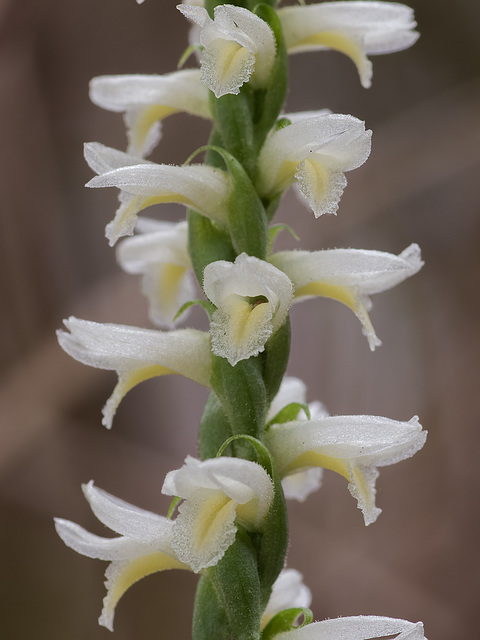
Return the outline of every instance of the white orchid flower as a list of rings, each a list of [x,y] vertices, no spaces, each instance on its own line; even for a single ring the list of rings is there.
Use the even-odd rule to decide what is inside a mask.
[[[371,54],[386,54],[406,49],[415,43],[419,36],[415,29],[416,25],[412,9],[396,2],[356,1],[329,2],[300,6],[291,6],[279,9],[278,13],[284,32],[288,52],[293,53],[316,50],[334,49],[350,57],[357,67],[362,86],[366,88],[371,87],[372,65],[366,55]]]
[[[410,457],[422,447],[426,439],[426,433],[415,416],[408,423],[375,416],[331,416],[307,420],[299,420],[271,426],[264,436],[265,443],[274,458],[281,478],[297,471],[317,466],[334,471],[344,476],[349,482],[349,491],[356,499],[363,513],[366,526],[373,523],[381,512],[375,505],[375,482],[378,475],[377,467],[390,465]]]
[[[426,640],[422,622],[413,623],[405,620],[376,616],[352,616],[325,620],[309,624],[299,628],[295,628],[289,631],[280,633],[275,636],[275,640],[371,640],[378,638],[390,637],[394,640]]]
[[[295,291],[294,303],[314,296],[321,296],[336,299],[351,308],[362,324],[363,330],[372,351],[381,344],[371,323],[368,312],[372,305],[369,296],[389,289],[418,272],[423,265],[419,246],[413,243],[397,256],[386,252],[351,249],[335,249],[311,252],[305,251],[286,251],[273,254],[270,260],[275,266],[284,271],[293,283]]]
[[[211,118],[209,106],[208,90],[200,78],[200,69],[186,69],[163,75],[123,75],[101,76],[93,78],[90,83],[90,98],[93,103],[107,110],[124,113],[127,128],[128,144],[127,152],[136,156],[147,156],[153,149],[161,138],[161,121],[170,115],[181,111],[207,119]]]
[[[86,143],[85,148],[85,157],[89,165],[98,175],[89,181],[86,186],[91,187],[116,187],[120,189],[120,205],[113,221],[106,226],[106,235],[112,246],[121,236],[132,235],[137,221],[138,212],[149,206],[160,203],[180,203],[217,222],[226,223],[226,202],[230,187],[230,180],[227,173],[220,169],[204,165],[186,165],[180,166],[156,164],[104,146],[98,143]]]
[[[188,239],[188,226],[186,221],[175,223],[143,219],[139,219],[136,229],[140,234],[122,241],[118,246],[116,256],[121,267],[128,273],[142,275],[142,291],[149,301],[149,316],[154,324],[161,327],[173,328],[176,323],[175,316],[181,306],[195,297],[195,281],[193,275],[193,269],[187,247]]]
[[[272,265],[255,257],[241,253],[234,262],[220,261],[211,263],[205,267],[203,286],[206,296],[218,307],[213,314],[210,326],[212,349],[215,354],[225,358],[233,366],[239,361],[254,356],[263,351],[268,338],[280,328],[286,318],[293,296],[292,284],[284,273]]]
[[[172,545],[177,557],[196,572],[216,564],[234,541],[238,523],[250,531],[260,530],[264,519],[268,512],[274,496],[273,483],[265,470],[257,463],[238,458],[222,457],[200,461],[188,456],[181,468],[167,474],[162,490],[164,494],[183,498],[174,525]]]
[[[282,486],[286,499],[294,499],[300,502],[304,502],[309,495],[319,489],[322,483],[323,470],[319,467],[312,467],[312,468],[301,470],[291,474],[282,479]],[[279,391],[272,401],[267,415],[266,422],[272,421],[275,417],[283,408],[292,403],[306,404],[306,386],[299,378],[287,376],[282,381]],[[308,403],[311,418],[319,418],[328,416],[328,413],[323,404],[318,401]],[[303,410],[299,409],[298,413],[295,419],[302,420],[307,418]]]
[[[119,404],[128,391],[139,383],[152,377],[170,374],[179,374],[205,386],[209,385],[211,355],[209,334],[195,329],[183,329],[164,332],[113,324],[103,324],[70,317],[64,323],[69,332],[60,330],[57,334],[60,345],[70,356],[85,364],[102,369],[115,370],[118,376],[118,382],[103,410],[103,423],[107,428],[111,427],[114,415]]]
[[[261,618],[261,628],[262,630],[276,614],[288,608],[307,608],[311,605],[312,595],[310,590],[303,582],[303,577],[301,573],[294,569],[284,569],[279,575],[272,588],[272,592],[268,603]]]
[[[242,85],[250,80],[255,86],[261,87],[267,85],[276,54],[275,37],[269,25],[263,20],[247,9],[227,4],[215,7],[213,21],[203,6],[177,5],[177,9],[186,17],[200,26],[200,43],[204,47],[201,58],[202,81],[218,98],[226,94],[238,94]]]
[[[301,194],[308,202],[316,217],[326,213],[336,213],[341,196],[347,183],[345,173],[362,165],[369,156],[370,150],[371,130],[365,130],[365,124],[352,115],[326,114],[306,117],[271,133],[267,139],[259,155],[256,186],[261,196],[272,199],[296,181]]]
[[[92,534],[73,522],[59,518],[55,519],[56,530],[65,544],[77,552],[88,557],[110,561],[105,574],[107,593],[103,602],[103,609],[98,623],[112,631],[115,608],[118,602],[127,589],[143,577],[162,570],[177,569],[192,570],[189,566],[179,560],[172,547],[174,522],[154,513],[141,509],[115,497],[96,487],[92,481],[83,486],[84,494],[97,518],[120,537],[106,538]]]

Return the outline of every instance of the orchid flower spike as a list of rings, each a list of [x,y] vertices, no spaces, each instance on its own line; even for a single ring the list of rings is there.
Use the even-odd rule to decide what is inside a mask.
[[[336,249],[311,252],[305,251],[286,251],[273,254],[269,261],[287,274],[295,287],[294,303],[315,296],[321,296],[336,299],[351,308],[362,324],[363,330],[372,351],[381,344],[371,323],[368,313],[372,305],[369,296],[389,289],[418,272],[423,265],[419,246],[413,243],[397,256],[386,252],[351,249]]]
[[[366,55],[371,54],[386,54],[406,49],[415,43],[419,36],[415,29],[416,25],[412,9],[399,3],[356,0],[352,1],[329,2],[300,6],[290,6],[279,9],[278,13],[284,32],[288,52],[293,53],[316,50],[334,49],[349,56],[358,69],[362,86],[368,89],[371,85],[372,73],[372,65]]]
[[[90,83],[90,98],[93,103],[105,109],[116,112],[123,112],[127,128],[128,144],[127,152],[133,155],[143,157],[149,154],[160,140],[161,134],[160,122],[170,115],[181,111],[204,118],[211,118],[207,88],[200,78],[200,69],[186,69],[163,75],[119,75],[94,77]]]
[[[282,479],[284,494],[287,499],[294,499],[303,503],[309,495],[319,489],[322,483],[323,470],[319,467],[313,467],[290,474]],[[272,401],[266,419],[267,424],[275,419],[281,410],[293,403],[306,405],[306,386],[299,378],[287,376],[282,381],[279,391]],[[318,401],[307,403],[311,418],[321,418],[329,415],[323,404]],[[291,417],[296,420],[306,420],[307,416],[302,408],[298,408],[297,413]]]
[[[202,81],[218,98],[226,94],[238,94],[242,85],[249,81],[257,87],[264,87],[268,82],[276,54],[275,37],[269,25],[263,20],[247,9],[227,4],[215,7],[213,21],[204,7],[181,4],[176,7],[182,14],[200,27],[200,43],[204,47],[201,58]]]
[[[257,463],[238,458],[222,457],[200,461],[189,456],[181,469],[167,473],[162,490],[164,494],[184,498],[174,523],[172,545],[177,557],[196,572],[216,564],[234,541],[238,523],[250,531],[259,531],[272,503],[274,493],[273,484],[267,472]]]
[[[149,316],[154,324],[161,327],[172,328],[176,325],[175,317],[181,306],[195,297],[195,281],[193,275],[193,269],[187,247],[188,237],[188,228],[186,220],[179,223],[163,222],[141,218],[138,222],[136,229],[140,234],[122,241],[118,246],[116,256],[121,267],[128,273],[142,275],[142,291],[149,301]]]
[[[347,183],[344,173],[363,165],[370,153],[371,130],[365,130],[365,123],[352,116],[337,114],[322,114],[294,120],[291,124],[272,132],[267,139],[259,155],[258,168],[257,189],[262,197],[271,199],[280,194],[295,181],[302,195],[308,202],[316,217],[326,213],[336,213],[341,196]]]
[[[390,637],[394,640],[426,640],[422,622],[413,623],[406,620],[375,616],[353,616],[351,617],[337,618],[316,622],[275,635],[275,640],[330,640],[334,639],[343,640],[372,640],[378,638]]]
[[[186,165],[180,166],[156,164],[104,146],[98,143],[86,143],[85,148],[85,158],[88,164],[98,175],[89,181],[86,186],[91,187],[116,187],[120,189],[120,205],[113,221],[106,226],[106,235],[111,245],[115,244],[119,237],[126,235],[132,235],[137,221],[137,213],[148,206],[160,203],[180,203],[217,222],[226,224],[226,203],[230,186],[230,180],[227,173],[220,169],[204,165]]]
[[[162,570],[175,569],[192,570],[189,566],[178,559],[172,547],[174,522],[166,518],[127,503],[94,486],[93,481],[83,486],[84,494],[97,518],[106,526],[121,536],[106,538],[92,534],[73,522],[59,518],[55,518],[55,527],[60,537],[66,545],[82,555],[110,562],[105,573],[107,593],[104,599],[99,624],[113,631],[113,623],[115,608],[118,602],[127,589],[143,577]]]
[[[261,629],[263,629],[276,614],[288,608],[307,608],[311,605],[312,595],[310,590],[303,582],[303,577],[301,573],[294,569],[284,569],[279,575],[272,588],[272,592],[268,603],[261,618]]]
[[[128,391],[139,383],[152,377],[170,374],[179,374],[205,386],[209,384],[211,361],[210,341],[208,333],[193,329],[183,329],[164,332],[113,324],[101,324],[71,317],[63,322],[69,332],[59,330],[57,334],[60,345],[68,354],[80,362],[100,369],[115,370],[118,376],[118,382],[103,410],[103,423],[107,428],[111,427],[114,415],[119,404]]]
[[[292,300],[293,293],[291,281],[284,273],[272,265],[255,257],[241,253],[234,262],[220,261],[211,263],[205,267],[203,286],[206,296],[218,307],[213,314],[210,326],[212,349],[216,355],[226,358],[232,366],[263,351],[268,338],[279,329],[285,320]]]
[[[277,466],[281,477],[285,477],[296,471],[318,466],[341,474],[348,480],[350,493],[357,499],[358,507],[362,510],[366,526],[373,523],[381,512],[375,505],[375,482],[378,475],[377,467],[393,464],[410,457],[423,447],[426,437],[426,433],[415,416],[408,423],[375,416],[330,416],[308,420],[299,420],[271,426],[264,438]]]

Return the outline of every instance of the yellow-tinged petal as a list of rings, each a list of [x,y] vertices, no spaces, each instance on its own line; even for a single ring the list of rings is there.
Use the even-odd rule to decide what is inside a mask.
[[[173,569],[179,569],[190,570],[190,568],[178,560],[164,553],[159,552],[135,558],[133,560],[120,562],[112,562],[108,567],[105,575],[107,579],[105,583],[107,590],[107,594],[104,599],[103,604],[103,609],[98,623],[113,632],[113,623],[115,608],[120,599],[131,586],[142,578],[157,572]]]
[[[289,51],[302,50],[309,50],[323,47],[341,52],[349,57],[354,63],[358,70],[362,85],[366,88],[371,87],[372,65],[366,55],[364,50],[356,39],[344,33],[337,31],[320,31],[291,43],[289,46]]]

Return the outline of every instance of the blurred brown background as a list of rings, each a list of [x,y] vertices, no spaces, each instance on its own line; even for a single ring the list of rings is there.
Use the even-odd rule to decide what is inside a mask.
[[[399,252],[412,242],[420,243],[427,266],[414,279],[376,298],[372,318],[384,346],[371,355],[356,319],[346,308],[326,300],[309,301],[292,309],[293,348],[289,372],[307,381],[311,400],[322,399],[332,413],[371,413],[405,420],[417,413],[430,434],[426,447],[413,459],[380,471],[378,501],[385,513],[367,530],[342,478],[326,472],[323,488],[302,505],[291,505],[291,546],[288,563],[301,571],[314,593],[313,609],[317,619],[364,613],[423,620],[430,640],[468,640],[478,627],[479,533],[477,447],[479,443],[478,376],[479,370],[480,116],[480,5],[474,0],[440,3],[433,0],[412,0],[422,37],[412,50],[374,58],[373,88],[362,90],[352,63],[338,53],[307,54],[291,58],[291,89],[287,110],[327,107],[365,119],[374,132],[372,155],[364,167],[352,173],[337,218],[317,219],[289,192],[278,216],[295,227],[306,249],[346,246]],[[100,411],[115,382],[115,374],[89,369],[71,360],[57,347],[53,332],[67,315],[149,326],[136,278],[122,274],[102,233],[115,208],[116,194],[111,190],[88,191],[82,186],[91,175],[82,157],[82,141],[95,140],[124,149],[125,140],[121,116],[101,111],[88,102],[88,81],[93,75],[123,73],[163,73],[173,70],[186,45],[187,25],[172,1],[148,0],[140,7],[132,0],[0,0],[0,118],[1,126],[0,297],[0,463],[1,541],[0,634],[1,639],[78,640],[110,637],[96,622],[102,605],[104,563],[83,558],[65,547],[54,534],[52,516],[68,517],[102,534],[81,493],[79,484],[93,478],[100,487],[139,505],[165,514],[168,500],[159,493],[165,472],[180,466],[187,453],[195,454],[196,428],[207,391],[179,378],[154,379],[135,389],[122,403],[111,433],[100,425]],[[117,609],[115,639],[161,637],[188,638],[196,576],[169,572],[144,579],[129,591]],[[160,162],[180,163],[207,139],[208,123],[176,115],[166,122],[163,140],[153,157]],[[180,220],[182,208],[164,207],[156,214]]]

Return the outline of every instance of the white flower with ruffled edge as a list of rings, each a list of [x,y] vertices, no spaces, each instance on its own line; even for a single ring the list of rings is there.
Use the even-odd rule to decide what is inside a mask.
[[[286,499],[294,499],[300,502],[304,502],[309,495],[317,490],[321,487],[323,471],[320,467],[312,467],[292,474],[282,479],[282,485]],[[299,379],[295,377],[286,376],[282,381],[279,391],[272,401],[266,419],[267,423],[273,421],[279,412],[291,403],[306,404],[306,385]],[[307,404],[310,414],[310,418],[318,418],[328,416],[328,412],[322,403],[318,401],[314,401]],[[307,419],[304,410],[299,408],[297,415],[293,418],[300,420]]]
[[[414,44],[420,35],[415,30],[416,24],[412,9],[399,3],[366,1],[358,0],[354,2],[329,2],[299,6],[290,6],[279,9],[278,14],[283,28],[288,53],[319,50],[334,49],[350,57],[357,67],[362,86],[366,88],[371,87],[372,65],[367,55],[372,54],[385,54],[403,50]]]
[[[230,188],[230,179],[225,171],[206,165],[185,165],[179,166],[157,164],[116,150],[97,143],[86,143],[85,148],[85,158],[88,164],[98,174],[85,185],[91,187],[116,187],[120,189],[119,199],[121,204],[116,213],[114,220],[106,226],[106,236],[112,246],[121,236],[133,234],[139,212],[149,206],[161,203],[177,203],[182,204],[211,219],[226,225],[227,215],[227,200]]]
[[[200,461],[189,456],[181,468],[167,474],[162,490],[164,494],[182,498],[174,524],[172,542],[172,546],[178,559],[187,564],[196,572],[216,564],[234,541],[238,523],[250,531],[259,531],[268,512],[274,496],[273,484],[267,472],[257,463],[238,458],[222,457]]]
[[[262,615],[261,622],[261,628],[262,630],[276,614],[286,609],[293,608],[307,608],[311,605],[312,595],[310,590],[303,582],[303,577],[301,573],[294,569],[285,569],[281,571],[272,588],[272,592],[268,603]]]
[[[357,415],[353,416],[333,416],[288,422],[271,426],[264,436],[265,443],[273,457],[281,477],[285,477],[300,470],[316,467],[332,470],[344,476],[349,482],[349,491],[356,499],[363,513],[366,526],[373,523],[381,512],[375,505],[375,484],[378,473],[377,467],[393,464],[412,456],[423,447],[427,436],[416,416],[407,422],[398,421],[382,417]]]
[[[391,637],[392,640],[426,640],[422,622],[413,623],[406,620],[375,616],[352,616],[332,619],[316,622],[275,635],[275,640],[371,640],[379,638]]]
[[[256,186],[261,197],[272,199],[281,193],[296,181],[301,194],[308,202],[316,217],[326,213],[336,214],[339,201],[347,183],[345,173],[362,165],[370,155],[371,141],[371,130],[365,130],[365,123],[350,115],[334,114],[327,113],[319,115],[313,115],[300,119],[295,118],[292,123],[273,132],[268,136],[259,156]]]
[[[118,382],[103,410],[103,423],[107,428],[111,427],[114,415],[119,404],[128,391],[141,382],[156,376],[171,374],[178,374],[208,387],[211,368],[211,354],[209,334],[195,329],[182,329],[165,332],[114,324],[103,324],[70,317],[64,323],[68,331],[61,330],[57,332],[59,344],[70,356],[83,363],[97,368],[117,371]]]
[[[121,500],[94,486],[93,481],[83,486],[84,494],[97,519],[121,537],[105,538],[91,533],[73,522],[59,518],[55,519],[56,530],[65,544],[82,555],[111,562],[105,572],[107,593],[104,599],[99,623],[112,631],[115,608],[120,599],[130,586],[142,578],[155,572],[172,569],[192,570],[189,566],[178,559],[172,546],[174,521],[142,509]]]
[[[227,4],[215,7],[213,21],[204,7],[189,5],[177,5],[177,10],[200,27],[200,42],[204,49],[201,55],[202,80],[217,98],[227,94],[238,94],[242,85],[249,81],[257,87],[264,87],[268,82],[275,58],[276,50],[275,37],[269,25],[263,20],[247,9]]]
[[[263,351],[268,338],[279,329],[285,320],[292,300],[293,292],[292,283],[284,273],[272,265],[255,257],[241,253],[234,262],[220,261],[211,263],[205,268],[203,286],[206,296],[218,307],[212,316],[210,331],[213,351],[216,355],[226,358],[232,366]]]
[[[124,75],[100,76],[93,78],[90,82],[90,98],[93,103],[107,110],[123,113],[127,128],[128,144],[127,153],[138,156],[146,156],[151,152],[161,138],[161,120],[175,113],[183,112],[204,118],[211,119],[207,86],[200,80],[200,69],[184,69],[163,75],[142,75],[138,74]]]
[[[173,328],[177,322],[175,317],[180,308],[195,296],[195,280],[193,276],[193,269],[187,246],[188,242],[188,222],[173,223],[140,218],[135,229],[140,234],[124,240],[118,245],[116,256],[120,266],[128,273],[142,275],[142,291],[149,301],[149,316],[154,324],[161,327]],[[186,318],[188,311],[182,315],[182,319]]]
[[[371,350],[382,343],[377,337],[368,313],[372,304],[369,296],[390,289],[419,271],[423,265],[420,249],[417,244],[412,244],[397,256],[386,252],[368,250],[344,249],[321,250],[312,252],[299,250],[279,252],[272,255],[270,261],[287,275],[292,282],[295,290],[293,303],[317,296],[328,297],[339,301],[351,308],[362,324],[363,332],[366,336]]]

